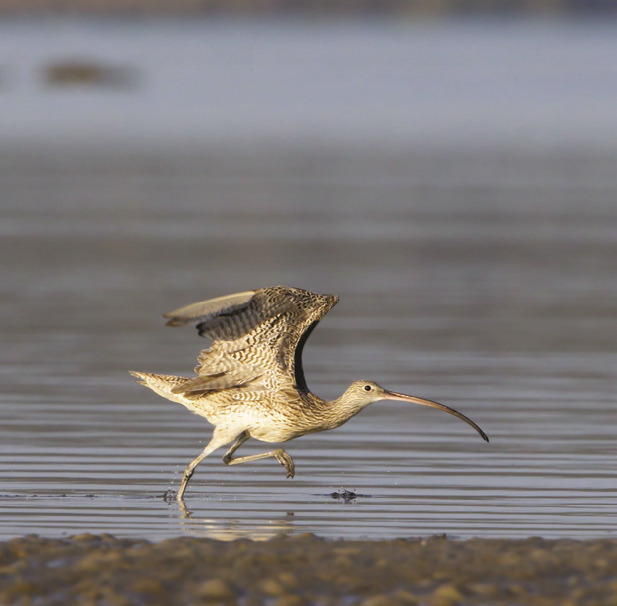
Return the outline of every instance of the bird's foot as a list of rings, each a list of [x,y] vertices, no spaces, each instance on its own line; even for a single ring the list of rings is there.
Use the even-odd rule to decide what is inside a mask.
[[[281,449],[279,449],[275,451],[274,450],[273,454],[277,460],[285,467],[286,473],[287,478],[293,478],[295,474],[295,465],[292,458],[288,453]]]

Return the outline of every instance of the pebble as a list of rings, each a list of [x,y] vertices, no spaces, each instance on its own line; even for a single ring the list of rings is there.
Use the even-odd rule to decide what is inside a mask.
[[[393,606],[393,601],[390,597],[382,595],[378,595],[380,596],[375,596],[368,598],[362,602],[361,601],[361,606]]]
[[[229,601],[235,598],[235,594],[227,582],[219,578],[212,578],[205,581],[198,586],[196,591],[197,595],[207,602],[224,601]]]
[[[288,592],[285,588],[278,580],[271,578],[265,578],[261,583],[261,588],[264,593],[271,595],[282,595]]]
[[[296,595],[287,595],[279,598],[274,604],[274,606],[307,606],[308,602],[300,596]]]
[[[445,584],[438,587],[432,594],[430,601],[432,606],[455,606],[460,603],[464,599],[461,593],[453,584]]]

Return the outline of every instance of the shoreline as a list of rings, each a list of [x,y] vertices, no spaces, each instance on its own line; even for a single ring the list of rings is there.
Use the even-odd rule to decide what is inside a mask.
[[[239,539],[227,542],[203,538],[181,537],[154,542],[137,539],[122,539],[107,535],[81,534],[59,540],[32,535],[0,542],[0,601],[3,605],[39,603],[48,604],[84,603],[113,604],[259,604],[268,603],[284,606],[311,604],[417,605],[492,604],[560,605],[617,604],[617,539],[482,539],[452,540],[442,536],[385,540],[330,540],[308,534],[257,541]]]
[[[463,15],[486,15],[500,17],[520,16],[545,17],[572,17],[591,15],[615,14],[614,6],[607,0],[597,0],[591,7],[582,0],[553,0],[553,2],[527,3],[517,7],[507,0],[498,0],[491,5],[481,0],[436,0],[432,2],[410,2],[406,0],[393,0],[380,4],[365,0],[359,0],[352,4],[338,0],[327,3],[317,3],[306,0],[293,0],[285,2],[278,0],[264,0],[256,5],[248,1],[212,0],[201,2],[197,0],[177,0],[172,6],[164,0],[98,0],[64,0],[61,4],[36,0],[0,0],[0,14],[18,14],[52,15],[79,14],[99,16],[120,15],[135,17],[190,15],[238,16],[255,18],[264,15],[342,18],[347,17],[447,18]]]

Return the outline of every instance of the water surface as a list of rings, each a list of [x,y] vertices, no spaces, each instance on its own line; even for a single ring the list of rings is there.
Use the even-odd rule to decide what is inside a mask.
[[[429,150],[404,145],[385,128],[378,145],[371,146],[371,132],[360,131],[347,142],[303,145],[303,137],[265,145],[256,130],[249,145],[210,146],[207,129],[183,148],[181,136],[167,149],[164,132],[136,121],[136,145],[82,145],[74,133],[52,154],[47,144],[65,127],[74,103],[99,116],[106,102],[124,107],[119,95],[142,95],[157,108],[162,92],[49,91],[31,99],[44,107],[63,106],[31,146],[2,147],[0,247],[4,275],[0,285],[0,538],[33,532],[54,536],[89,531],[158,539],[183,534],[229,539],[309,532],[329,537],[393,537],[445,533],[459,537],[615,537],[615,439],[617,256],[615,156],[600,135],[594,148],[587,110],[563,133],[561,122],[545,131],[542,146],[501,135],[488,146],[469,146],[465,136],[444,147],[438,136]],[[227,468],[217,453],[200,464],[187,492],[188,518],[163,499],[164,491],[177,488],[183,468],[201,450],[211,434],[207,422],[133,383],[127,369],[187,374],[204,344],[191,329],[165,329],[160,313],[193,301],[271,284],[286,284],[341,296],[341,302],[326,317],[305,348],[305,369],[310,388],[324,398],[336,398],[353,379],[370,378],[389,388],[441,401],[471,416],[492,438],[487,445],[467,425],[438,411],[387,402],[376,404],[336,431],[302,438],[284,446],[296,461],[297,477],[289,481],[273,459]],[[549,34],[552,58],[591,53],[603,39],[601,26],[597,38],[578,30],[581,44]],[[588,102],[585,88],[574,94],[576,79],[587,71],[563,69],[560,89],[555,81],[546,90],[551,99],[567,88],[570,101]],[[18,80],[4,91],[3,101],[20,110],[36,80]],[[297,52],[302,44],[280,25],[278,44]],[[383,74],[393,49],[375,50],[375,74]],[[379,40],[383,29],[355,31],[356,43]],[[475,28],[446,39],[477,45]],[[509,48],[525,47],[528,30],[505,39]],[[89,137],[107,126],[78,117]],[[240,28],[235,43],[266,42]],[[460,67],[467,80],[480,76],[473,61]],[[550,146],[583,133],[586,144]],[[358,493],[348,503],[331,495],[344,489]],[[269,96],[286,88],[273,74]],[[606,92],[613,86],[594,71],[597,85]],[[242,453],[259,452],[265,445],[248,442]],[[335,47],[337,30],[327,29],[322,35]],[[500,64],[487,62],[481,69],[499,75]]]

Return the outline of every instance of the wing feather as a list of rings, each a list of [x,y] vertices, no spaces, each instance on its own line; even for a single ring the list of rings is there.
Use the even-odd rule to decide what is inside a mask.
[[[167,326],[180,326],[195,322],[206,323],[214,319],[219,316],[228,316],[233,313],[246,308],[255,294],[255,290],[243,292],[191,304],[170,312],[163,314],[163,317],[168,318]]]
[[[204,394],[225,389],[241,388],[245,391],[255,391],[279,389],[290,386],[307,392],[301,361],[302,349],[308,335],[323,316],[338,301],[338,297],[331,295],[320,295],[296,288],[278,286],[240,293],[192,304],[164,315],[169,326],[179,326],[195,322],[200,335],[211,337],[214,341],[210,348],[203,350],[198,357],[198,365],[195,369],[198,376],[174,389],[174,393],[182,393],[189,397],[198,397]]]

